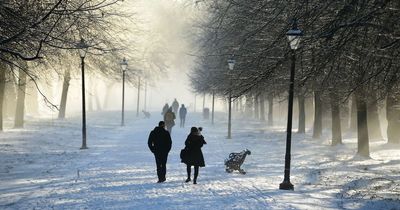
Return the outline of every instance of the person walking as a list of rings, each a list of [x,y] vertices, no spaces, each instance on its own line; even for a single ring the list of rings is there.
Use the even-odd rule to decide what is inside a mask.
[[[180,123],[180,127],[184,127],[185,123],[186,113],[187,115],[187,110],[184,104],[182,104],[180,109],[179,110]]]
[[[177,114],[179,108],[179,104],[176,98],[175,98],[171,106],[172,106],[173,110],[174,113]]]
[[[150,133],[148,140],[148,146],[151,152],[154,154],[156,162],[157,170],[158,182],[156,183],[161,183],[166,181],[166,165],[169,151],[170,151],[172,144],[171,136],[170,136],[169,132],[165,130],[165,123],[164,121],[160,121],[157,128],[156,126]]]
[[[165,114],[164,117],[165,124],[169,133],[171,134],[172,132],[172,128],[175,124],[174,119],[175,121],[176,117],[174,113],[172,111],[172,107],[170,107]]]
[[[169,106],[167,102],[163,107],[162,109],[162,113],[160,113],[164,116],[166,112],[167,112],[170,107]]]
[[[207,144],[203,136],[199,134],[198,128],[194,127],[192,127],[190,133],[187,138],[185,142],[185,148],[186,152],[184,157],[183,157],[181,162],[185,163],[187,166],[187,178],[185,182],[190,182],[191,180],[191,166],[194,166],[194,173],[193,184],[197,184],[197,180],[199,172],[199,167],[204,167],[205,165],[204,157],[201,149],[204,144]]]

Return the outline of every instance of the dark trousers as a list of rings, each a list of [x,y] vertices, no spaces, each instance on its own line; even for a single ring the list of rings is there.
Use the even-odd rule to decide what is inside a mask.
[[[198,175],[199,171],[199,166],[194,166],[194,180],[197,180]],[[189,165],[187,165],[187,175],[190,180],[191,170],[191,166]]]
[[[165,175],[166,177],[166,166],[168,155],[168,153],[164,154],[155,154],[155,157],[157,169],[157,175],[159,180],[164,181],[166,180]]]
[[[180,127],[184,127],[185,125],[185,117],[181,117],[180,120]]]

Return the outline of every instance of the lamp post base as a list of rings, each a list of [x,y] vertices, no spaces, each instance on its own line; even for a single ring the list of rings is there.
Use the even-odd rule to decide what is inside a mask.
[[[279,189],[282,190],[294,190],[294,188],[293,184],[290,183],[290,181],[284,181],[279,185]]]
[[[88,147],[86,146],[83,146],[79,149],[83,150],[81,149],[88,149]]]

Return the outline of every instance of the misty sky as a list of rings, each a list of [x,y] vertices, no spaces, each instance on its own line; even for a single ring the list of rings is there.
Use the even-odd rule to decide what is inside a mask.
[[[143,0],[134,3],[137,5],[138,16],[143,18],[143,23],[149,30],[153,32],[163,40],[165,44],[164,46],[167,53],[164,57],[169,67],[167,74],[163,74],[162,78],[151,91],[150,94],[151,103],[153,104],[151,108],[155,108],[156,104],[163,104],[168,102],[170,105],[174,98],[177,98],[179,102],[189,105],[194,102],[194,96],[190,91],[190,85],[187,76],[188,71],[192,68],[193,61],[193,57],[186,55],[192,51],[190,35],[191,25],[192,19],[189,17],[190,13],[189,9],[183,6],[179,1],[167,0]]]
[[[150,111],[159,111],[165,103],[171,104],[175,97],[179,102],[186,105],[191,112],[194,109],[195,97],[191,90],[190,82],[187,75],[192,69],[194,65],[196,50],[194,35],[195,31],[194,24],[195,16],[199,14],[199,10],[191,4],[183,5],[184,1],[168,0],[126,0],[121,5],[121,11],[127,12],[135,14],[125,24],[130,24],[133,31],[122,35],[127,39],[132,40],[132,49],[126,51],[126,56],[139,57],[146,52],[151,51],[162,52],[160,57],[167,66],[166,71],[155,76],[152,84],[147,87],[147,104],[146,109]],[[111,110],[117,110],[121,109],[121,103],[122,75],[121,81],[117,81],[112,87],[110,91],[112,96],[106,96],[109,90],[104,81],[100,81],[94,78],[95,87],[91,87],[91,77],[87,78],[87,85],[86,89],[88,96],[100,101],[102,109]],[[75,74],[72,79],[67,102],[68,105],[67,112],[71,113],[81,113],[81,79],[79,74]],[[127,85],[125,96],[125,109],[136,111],[137,95],[137,86]],[[50,96],[54,103],[58,105],[61,95],[60,89],[62,84],[61,79],[56,85],[52,86],[52,92]],[[148,72],[160,70],[149,70],[150,66],[144,66],[140,63],[136,63],[131,60],[127,60],[131,69],[140,69]],[[140,111],[144,108],[144,80],[141,80]],[[202,105],[203,97],[198,95],[196,105],[196,110],[200,111]],[[211,99],[207,95],[206,102],[206,107],[211,107]],[[53,112],[46,106],[42,106],[42,112]],[[216,109],[220,110],[222,104],[216,101]],[[76,67],[80,65],[74,61],[73,66]],[[87,101],[88,107],[93,106]],[[136,81],[135,75],[131,80]],[[131,53],[138,53],[132,56]],[[141,31],[137,33],[139,27]]]

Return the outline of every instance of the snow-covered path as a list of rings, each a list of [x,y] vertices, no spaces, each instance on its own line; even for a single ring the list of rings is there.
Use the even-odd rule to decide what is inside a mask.
[[[332,148],[326,142],[311,139],[305,135],[294,134],[292,150],[292,182],[295,186],[295,191],[280,191],[278,187],[283,178],[285,132],[281,127],[267,128],[260,123],[249,120],[234,120],[233,140],[226,139],[225,114],[218,115],[216,126],[212,126],[208,121],[201,120],[200,114],[189,116],[186,129],[175,126],[172,133],[173,145],[168,161],[167,170],[167,183],[157,184],[154,157],[147,147],[148,134],[162,117],[154,112],[151,119],[126,118],[126,127],[119,127],[120,120],[118,112],[89,113],[88,120],[88,150],[79,150],[81,142],[80,116],[65,121],[51,120],[30,121],[24,130],[8,130],[0,135],[0,209],[344,209],[395,209],[400,208],[399,193],[399,176],[400,157],[398,148],[393,149],[379,143],[375,147],[381,150],[372,153],[372,160],[355,159],[355,142],[351,139],[345,141],[345,145]],[[192,125],[204,127],[203,135],[208,143],[203,149],[207,167],[201,169],[197,185],[182,182],[186,179],[185,165],[180,163],[179,152]],[[248,172],[245,176],[238,173],[229,174],[225,172],[223,162],[230,152],[238,152],[247,148],[253,153],[247,157],[243,167]],[[133,112],[126,115],[133,116]]]

